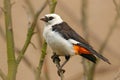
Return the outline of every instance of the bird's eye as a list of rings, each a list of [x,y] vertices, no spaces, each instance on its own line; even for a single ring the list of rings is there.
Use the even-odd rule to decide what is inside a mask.
[[[49,17],[49,21],[50,20],[54,19],[54,17]]]

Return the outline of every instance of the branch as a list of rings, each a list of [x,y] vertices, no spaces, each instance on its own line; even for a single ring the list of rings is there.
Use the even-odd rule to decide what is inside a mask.
[[[120,80],[120,69],[117,74],[114,78],[113,80]]]
[[[37,68],[36,76],[36,80],[39,80],[40,78],[40,76],[43,64],[46,54],[47,44],[45,41],[42,48],[42,53],[40,58],[39,65]]]
[[[49,2],[50,13],[54,13],[55,12],[55,8],[57,3],[57,0],[52,0],[50,1],[48,0]],[[56,59],[55,58],[55,63],[58,70],[58,73],[61,79],[62,80],[64,79],[63,71],[60,71],[59,73],[60,65],[60,64],[58,60]]]
[[[55,8],[57,3],[57,0],[46,0],[48,1],[50,13],[54,13],[55,12]]]
[[[8,66],[8,72],[7,79],[10,80],[15,80],[16,78],[17,69],[16,64],[15,54],[14,47],[14,42],[13,33],[12,22],[11,9],[11,5],[10,0],[4,0],[4,5],[5,13],[4,11],[5,16],[5,20],[6,32],[7,46],[7,52]]]
[[[28,67],[34,72],[35,72],[35,70],[30,62],[27,57],[24,57],[23,60]],[[1,29],[1,24],[0,27],[0,34],[3,40],[6,41],[5,33],[4,32],[2,28]],[[18,56],[19,54],[20,50],[16,47],[15,48],[15,54],[16,52]]]
[[[88,0],[82,0],[82,12],[81,10],[82,14],[82,24],[84,35],[86,40],[89,41],[89,32],[87,24],[87,12]],[[93,68],[95,68],[91,66],[95,64],[92,64],[94,63],[88,62],[89,61],[83,58],[83,62],[84,74],[84,79],[87,80],[93,80],[94,72]]]
[[[83,31],[86,41],[87,40],[88,42],[89,34],[87,23],[87,10],[88,6],[87,8],[88,4],[88,0],[82,0],[82,10],[81,8],[82,12],[81,10],[82,14],[82,21],[81,19]]]
[[[36,24],[36,28],[37,32],[38,43],[41,49],[42,45],[42,34],[40,33],[42,33],[40,29],[39,30],[40,25]],[[31,0],[24,0],[27,5],[29,9],[29,14],[32,14],[28,16],[31,16],[33,19],[33,17],[35,14],[34,8],[33,7],[30,1]],[[47,5],[46,4],[46,6],[47,6]],[[40,51],[41,51],[41,50],[40,49]]]
[[[39,80],[40,78],[42,68],[45,58],[46,53],[47,45],[46,41],[44,40],[42,49],[42,53],[40,58],[39,65],[37,69],[37,71],[36,80]],[[55,8],[57,3],[57,0],[50,0],[52,1],[48,0],[47,1],[49,5],[50,11],[50,13],[54,13],[55,12]]]
[[[25,53],[31,41],[31,39],[34,33],[34,31],[37,21],[39,14],[43,11],[47,4],[46,1],[43,5],[36,14],[35,13],[34,19],[29,29],[28,30],[27,38],[23,47],[20,53],[20,54],[17,59],[17,64],[19,64]]]
[[[106,46],[110,39],[110,38],[112,35],[114,31],[117,26],[117,23],[120,17],[120,8],[116,1],[117,0],[113,0],[113,2],[115,6],[117,15],[116,15],[113,23],[110,28],[110,29],[104,41],[99,50],[99,54],[100,52],[102,54]],[[87,80],[93,80],[94,73],[96,66],[97,65],[93,64],[88,63],[90,64],[84,63],[83,64],[85,69],[85,73],[86,77],[85,75],[86,79]],[[99,62],[99,59],[98,60]],[[86,64],[86,65],[85,66],[85,64]]]
[[[3,80],[7,80],[7,76],[5,75],[1,69],[0,70],[0,76]]]
[[[4,30],[3,31],[1,24],[0,27],[0,34],[4,41],[5,39],[6,41],[6,38]]]
[[[55,59],[55,62],[53,63],[55,63],[58,70],[58,75],[60,76],[61,80],[64,80],[64,75],[63,75],[65,71],[61,69],[60,62],[58,59]]]
[[[104,50],[112,35],[114,31],[117,26],[117,23],[120,17],[120,10],[118,6],[119,6],[116,1],[117,0],[113,0],[114,6],[115,4],[116,12],[118,14],[116,14],[113,24],[112,24],[108,33],[104,41],[99,50],[100,53],[103,53]]]

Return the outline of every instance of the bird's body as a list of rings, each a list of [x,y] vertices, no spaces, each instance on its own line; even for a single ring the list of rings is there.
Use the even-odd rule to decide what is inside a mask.
[[[105,61],[105,62],[110,63],[106,58],[96,52],[87,42],[88,41],[86,41],[80,36],[65,22],[61,19],[61,17],[56,14],[46,14],[48,15],[44,15],[46,16],[40,20],[46,21],[45,22],[45,25],[43,33],[43,35],[45,39],[48,44],[52,49],[55,54],[56,52],[56,55],[61,56],[65,56],[80,55],[89,60],[95,63],[96,62],[96,58],[95,56],[99,57],[100,58]]]
[[[55,52],[57,55],[61,56],[70,55],[74,55],[75,53],[73,49],[73,46],[71,42],[70,41],[63,38],[62,39],[62,35],[61,35],[57,32],[52,30],[52,28],[50,25],[48,28],[48,26],[44,28],[44,30],[43,35],[46,41],[52,49],[54,53]]]

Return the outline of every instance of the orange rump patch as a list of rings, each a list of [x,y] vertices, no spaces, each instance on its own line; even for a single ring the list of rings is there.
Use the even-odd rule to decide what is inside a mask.
[[[77,54],[91,54],[89,53],[91,52],[86,49],[77,45],[72,46],[74,47],[75,53],[75,54],[79,55]]]

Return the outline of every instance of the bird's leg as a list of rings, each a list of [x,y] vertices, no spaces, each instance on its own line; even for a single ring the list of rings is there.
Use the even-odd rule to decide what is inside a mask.
[[[70,58],[70,56],[68,55],[66,55],[65,58],[66,59],[60,67],[62,68],[68,61]]]
[[[53,53],[52,57],[50,58],[52,58],[54,63],[55,63],[55,61],[59,62],[60,63],[61,60],[60,59],[58,55],[55,54],[57,53]],[[59,64],[59,65],[60,65],[61,64]]]
[[[57,56],[55,52],[52,57],[50,58],[52,58],[54,63],[55,63],[57,68],[58,68],[58,75],[61,76],[61,74],[62,74],[66,71],[63,69],[62,68],[60,65],[60,59],[58,55]]]

